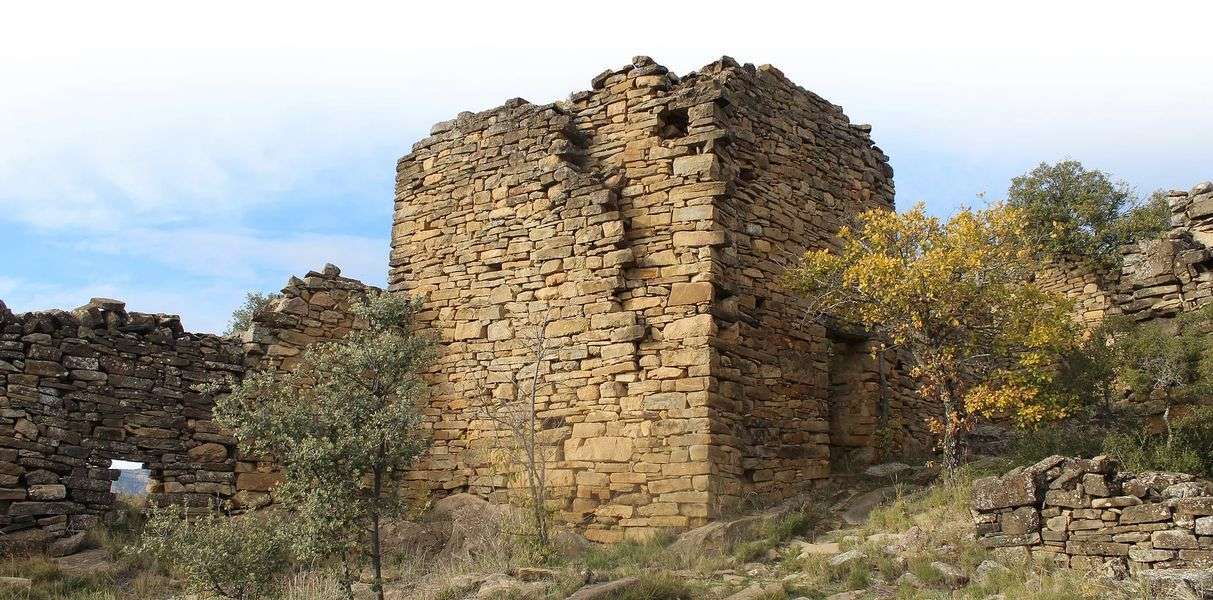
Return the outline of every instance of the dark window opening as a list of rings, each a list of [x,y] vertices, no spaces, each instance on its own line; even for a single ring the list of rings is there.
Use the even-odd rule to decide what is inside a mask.
[[[672,139],[684,137],[688,134],[689,128],[689,114],[686,108],[663,111],[658,115],[659,123],[658,134],[661,139]]]

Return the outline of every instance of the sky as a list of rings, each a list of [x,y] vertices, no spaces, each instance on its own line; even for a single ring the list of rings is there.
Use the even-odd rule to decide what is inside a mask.
[[[728,54],[741,62],[774,64],[797,83],[844,107],[852,122],[872,124],[872,137],[892,159],[899,208],[921,201],[938,215],[1002,197],[1011,178],[1042,162],[1073,158],[1124,180],[1144,195],[1158,189],[1186,189],[1213,177],[1213,8],[1198,2],[777,2],[495,2],[403,3],[279,1],[176,3],[14,2],[0,22],[0,298],[15,312],[80,306],[96,296],[124,299],[130,310],[179,314],[190,331],[220,332],[246,292],[280,290],[288,278],[332,263],[365,282],[385,285],[395,162],[437,122],[465,110],[485,110],[516,96],[544,104],[588,88],[592,76],[644,54],[682,74]]]

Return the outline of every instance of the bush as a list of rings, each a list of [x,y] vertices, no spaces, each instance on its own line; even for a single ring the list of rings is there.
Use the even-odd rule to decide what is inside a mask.
[[[1176,471],[1206,477],[1213,477],[1213,406],[1202,406],[1175,420],[1172,426],[1173,431],[1169,445],[1166,435],[1152,435],[1141,433],[1114,433],[1105,438],[1102,449],[1104,453],[1115,456],[1131,471]]]
[[[266,513],[232,518],[217,511],[208,511],[201,515],[189,516],[184,507],[151,508],[143,533],[135,549],[141,555],[160,561],[178,574],[192,590],[201,593],[210,593],[233,600],[244,600],[271,597],[278,591],[277,576],[289,565],[287,549],[290,534],[282,522]]]
[[[1109,434],[1108,430],[1097,426],[1093,427],[1089,421],[1077,420],[1084,428],[1083,435],[1074,435],[1074,428],[1068,425],[1074,424],[1076,420],[1069,420],[1034,429],[1018,431],[1008,450],[1009,457],[1015,465],[1030,465],[1052,455],[1089,458],[1105,452],[1104,441]]]
[[[224,335],[239,335],[251,327],[254,316],[268,307],[274,301],[282,297],[281,293],[250,292],[246,294],[245,300],[241,306],[234,310],[227,329]]]

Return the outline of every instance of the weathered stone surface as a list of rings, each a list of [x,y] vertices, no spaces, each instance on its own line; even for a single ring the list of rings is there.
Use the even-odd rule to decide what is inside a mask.
[[[1151,542],[1155,548],[1162,549],[1194,549],[1199,547],[1196,538],[1190,531],[1174,529],[1170,530],[1155,531],[1151,535]]]
[[[630,577],[597,584],[592,584],[584,586],[566,598],[566,600],[602,600],[613,597],[638,584],[640,580]]]
[[[1042,555],[1074,568],[1091,569],[1121,578],[1129,571],[1165,567],[1205,567],[1213,564],[1213,540],[1205,536],[1213,533],[1213,516],[1199,516],[1211,507],[1209,497],[1186,497],[1181,493],[1171,499],[1161,500],[1163,491],[1174,485],[1185,485],[1184,489],[1201,489],[1200,482],[1192,482],[1188,476],[1154,473],[1136,477],[1118,474],[1116,463],[1104,456],[1089,460],[1052,458],[1027,471],[1036,473],[1046,491],[1034,504],[1019,507],[999,506],[973,494],[972,513],[979,543],[986,548],[1022,547],[1030,553]],[[999,478],[987,478],[974,485],[990,488]],[[1106,496],[1117,491],[1121,482],[1126,496]],[[1016,469],[1007,476],[1021,476],[1026,469]],[[1161,501],[1143,503],[1143,498]]]
[[[1146,504],[1124,508],[1119,519],[1120,523],[1125,524],[1132,524],[1149,523],[1165,521],[1171,519],[1171,508],[1165,504],[1158,503],[1154,504]]]
[[[973,505],[975,509],[981,511],[1036,504],[1039,500],[1039,491],[1037,487],[1036,475],[1028,471],[1018,472],[1001,477],[988,477],[980,479],[974,482],[973,493]]]
[[[198,462],[207,463],[220,463],[227,459],[228,455],[227,449],[224,445],[216,443],[205,443],[190,449],[187,453],[190,458]]]

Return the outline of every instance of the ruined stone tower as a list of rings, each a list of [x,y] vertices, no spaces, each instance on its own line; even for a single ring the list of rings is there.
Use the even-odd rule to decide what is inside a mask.
[[[679,78],[645,56],[593,78],[592,89],[547,106],[514,99],[494,109],[437,124],[398,164],[389,282],[392,290],[425,296],[428,309],[422,317],[441,337],[444,350],[432,373],[434,447],[413,479],[436,493],[464,491],[499,497],[509,484],[494,456],[501,435],[479,407],[512,396],[532,359],[532,337],[541,329],[553,353],[543,364],[538,392],[543,441],[550,445],[550,475],[562,518],[585,525],[590,539],[612,541],[662,528],[699,525],[747,496],[780,499],[828,475],[831,457],[871,448],[879,417],[897,445],[920,437],[919,418],[898,418],[912,400],[888,384],[896,366],[870,357],[862,338],[834,334],[805,321],[796,300],[780,287],[780,275],[807,249],[829,247],[846,218],[863,210],[893,207],[892,169],[864,126],[851,124],[840,108],[792,83],[773,67],[742,66],[727,57]]]

